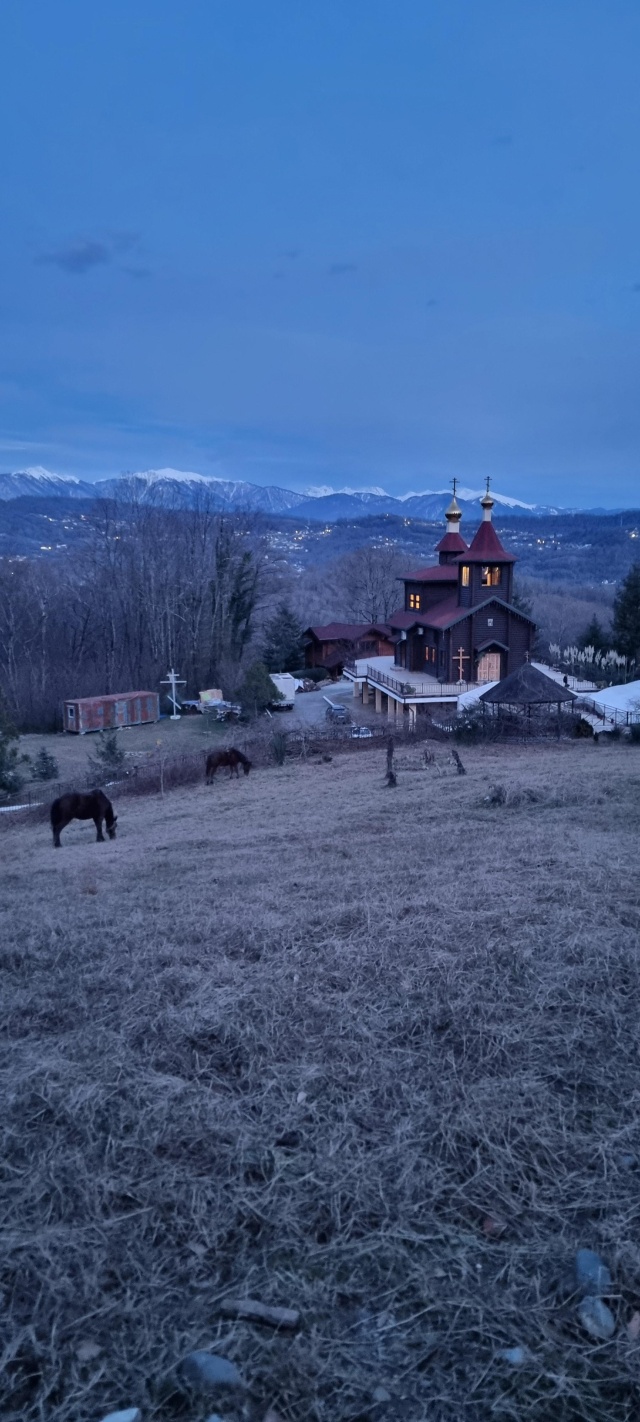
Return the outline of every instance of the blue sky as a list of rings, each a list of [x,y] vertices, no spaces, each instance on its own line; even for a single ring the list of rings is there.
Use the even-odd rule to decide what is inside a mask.
[[[491,473],[498,489],[533,501],[610,506],[640,502],[640,7],[636,0],[275,0],[4,0],[0,10],[0,469],[39,465],[89,477],[165,465],[286,486],[380,484],[393,493],[441,486],[456,473],[469,485]]]

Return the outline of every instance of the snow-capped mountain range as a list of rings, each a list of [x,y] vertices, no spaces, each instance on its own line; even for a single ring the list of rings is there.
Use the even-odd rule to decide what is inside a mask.
[[[132,485],[142,497],[161,501],[176,507],[191,507],[201,501],[205,492],[221,511],[251,510],[272,514],[294,514],[301,518],[324,521],[386,513],[430,520],[440,520],[451,497],[451,487],[392,496],[379,486],[335,489],[327,485],[312,487],[298,492],[271,485],[264,486],[169,468],[143,471],[96,481],[83,480],[71,475],[58,474],[38,466],[0,475],[0,500],[6,501],[26,496],[94,499],[98,497],[113,498]],[[546,515],[568,512],[559,508],[533,504],[494,492],[498,512],[504,516],[511,514]],[[464,515],[478,517],[478,500],[485,490],[460,487],[456,494]]]

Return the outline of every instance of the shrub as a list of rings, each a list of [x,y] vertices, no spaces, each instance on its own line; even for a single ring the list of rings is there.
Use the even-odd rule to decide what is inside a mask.
[[[499,784],[491,785],[487,794],[483,798],[483,803],[492,806],[497,806],[506,804],[507,798],[507,792],[504,786]]]
[[[594,728],[585,718],[581,717],[575,722],[573,733],[575,738],[592,738],[594,735]]]
[[[283,765],[286,759],[288,738],[286,733],[282,731],[275,731],[270,741],[272,755],[277,765]]]
[[[26,756],[20,757],[18,737],[16,733],[10,730],[6,732],[0,731],[0,793],[7,795],[14,793],[20,789],[23,783],[23,777],[20,773],[18,767],[21,760],[27,760]]]
[[[634,723],[630,725],[628,737],[630,743],[636,744],[640,744],[640,723]]]
[[[529,787],[520,787],[513,791],[509,796],[509,804],[514,807],[518,807],[529,804],[538,803],[541,797],[539,793]]]
[[[43,745],[38,752],[33,763],[32,774],[33,778],[40,781],[47,781],[59,778],[59,768],[58,763],[54,756]]]
[[[93,782],[99,785],[116,776],[123,770],[125,762],[125,754],[118,741],[117,730],[99,732],[99,738],[94,747],[95,755],[89,757],[89,766]]]
[[[467,743],[475,741],[482,738],[483,734],[482,718],[475,711],[466,711],[457,720],[453,729],[453,733],[456,740]]]

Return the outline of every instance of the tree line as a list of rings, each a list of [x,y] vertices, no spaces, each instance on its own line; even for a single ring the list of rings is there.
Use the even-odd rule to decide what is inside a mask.
[[[156,687],[171,665],[178,667],[193,692],[221,683],[231,693],[238,687],[261,615],[277,589],[260,528],[249,518],[220,516],[206,505],[179,511],[136,498],[135,492],[121,501],[100,501],[89,519],[88,535],[84,546],[56,563],[13,559],[0,562],[0,690],[8,716],[23,729],[52,729],[59,724],[61,702],[66,698]]]
[[[87,518],[87,539],[56,562],[13,558],[0,560],[0,698],[6,718],[23,731],[58,728],[62,703],[67,698],[157,687],[172,664],[187,681],[187,695],[217,685],[232,699],[241,699],[245,683],[247,704],[259,704],[260,666],[270,671],[301,671],[304,659],[302,627],[332,619],[366,622],[384,620],[402,600],[401,576],[408,571],[407,557],[391,546],[366,546],[324,567],[296,574],[285,559],[275,554],[263,521],[256,515],[222,515],[210,506],[205,493],[194,509],[176,509],[140,496],[133,485],[117,500],[99,500]],[[640,565],[634,566],[617,593],[610,644],[640,667]],[[584,634],[593,645],[607,635],[592,625]]]

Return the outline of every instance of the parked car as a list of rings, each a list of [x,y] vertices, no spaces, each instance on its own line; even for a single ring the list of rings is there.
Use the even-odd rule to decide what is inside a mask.
[[[326,714],[326,719],[335,724],[349,724],[351,719],[349,713],[346,708],[339,706],[328,706]]]
[[[354,725],[351,728],[351,738],[372,738],[374,733],[369,727]]]

